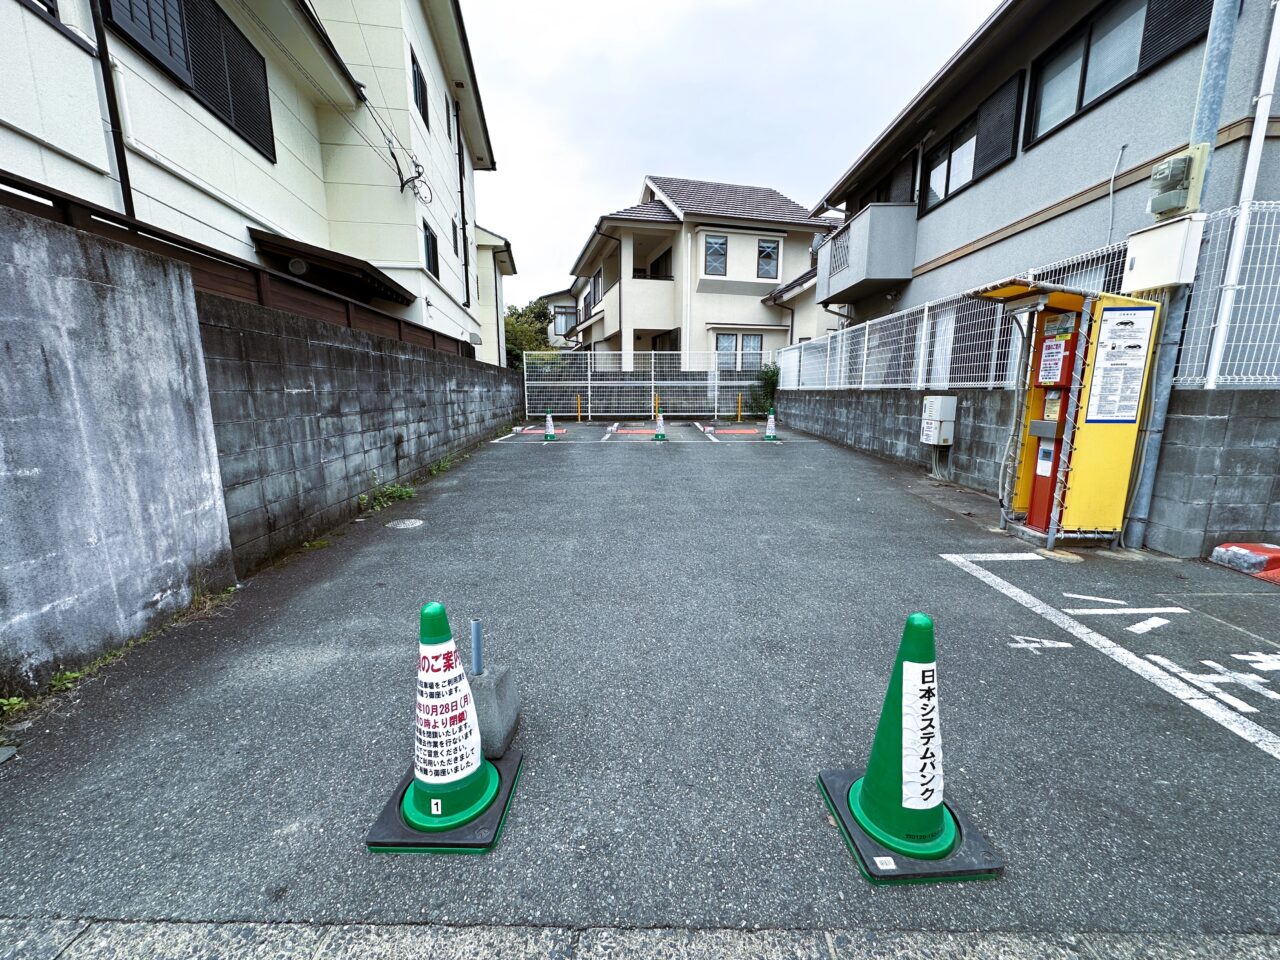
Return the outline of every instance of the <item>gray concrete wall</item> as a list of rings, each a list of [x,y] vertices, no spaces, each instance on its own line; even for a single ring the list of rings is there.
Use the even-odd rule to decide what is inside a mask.
[[[1280,542],[1280,390],[1177,390],[1172,397],[1151,512],[1148,547],[1178,557],[1202,557],[1223,541]]]
[[[371,488],[375,471],[380,482],[406,479],[449,454],[467,448],[523,414],[522,380],[513,371],[243,302],[202,294],[197,298],[235,567],[242,576],[357,513],[357,496]]]
[[[1162,553],[1184,558],[1206,556],[1222,541],[1280,542],[1280,390],[1177,390],[1172,397],[1151,512],[1147,546]],[[930,449],[918,441],[922,400],[927,391],[810,391],[778,391],[776,405],[780,423],[838,443],[895,460],[928,466]],[[957,483],[989,493],[997,492],[1000,463],[1013,413],[1013,391],[958,390],[956,438],[952,453]]]
[[[234,580],[191,278],[186,266],[0,207],[0,487],[0,690],[32,690],[61,667],[72,668],[147,630],[188,605],[198,589],[216,590]]]
[[[951,453],[957,483],[995,495],[999,484],[999,468],[1013,415],[1014,395],[1008,390],[972,390],[950,391],[891,390],[873,391],[849,390],[778,391],[775,400],[779,423],[850,447],[891,459],[928,466],[931,449],[918,441],[924,395],[950,394],[958,397],[955,443]]]

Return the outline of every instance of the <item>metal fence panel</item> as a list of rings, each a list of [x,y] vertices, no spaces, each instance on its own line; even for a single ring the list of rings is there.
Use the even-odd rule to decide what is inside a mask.
[[[585,419],[653,417],[656,405],[668,416],[728,417],[736,415],[739,405],[749,410],[752,391],[757,384],[761,366],[775,361],[771,352],[635,352],[628,358],[618,352],[582,352],[525,352],[524,359],[526,414],[531,417],[550,412],[558,416],[581,416]]]

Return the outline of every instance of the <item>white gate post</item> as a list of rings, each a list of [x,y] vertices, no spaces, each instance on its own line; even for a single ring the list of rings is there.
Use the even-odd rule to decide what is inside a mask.
[[[587,403],[588,421],[592,420],[592,353],[588,353],[586,358],[587,362]]]
[[[924,389],[928,384],[928,369],[930,357],[929,343],[930,331],[930,317],[929,304],[925,303],[918,332],[919,341],[917,348],[917,372],[916,381],[917,389]]]
[[[862,362],[860,387],[866,388],[866,376],[869,347],[869,331],[870,321],[863,324],[864,334],[864,342]]]
[[[987,389],[995,389],[995,381],[996,371],[998,363],[1004,308],[1002,304],[997,307],[989,364]]]

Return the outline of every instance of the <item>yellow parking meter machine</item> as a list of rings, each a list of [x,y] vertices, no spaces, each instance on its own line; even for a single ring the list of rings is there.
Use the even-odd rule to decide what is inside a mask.
[[[1060,544],[1114,544],[1120,539],[1133,480],[1139,434],[1146,406],[1161,309],[1155,301],[1047,283],[1028,278],[1014,278],[969,292],[970,297],[1003,305],[1001,325],[1008,324],[1008,377],[1018,396],[1010,426],[1012,440],[1001,478],[1002,522],[1023,538],[1051,549]]]

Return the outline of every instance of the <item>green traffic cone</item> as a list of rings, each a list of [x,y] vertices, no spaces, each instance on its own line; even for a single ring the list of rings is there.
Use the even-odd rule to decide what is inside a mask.
[[[916,859],[935,860],[946,856],[955,846],[957,835],[955,821],[943,803],[943,776],[938,704],[937,669],[933,621],[924,613],[915,613],[907,618],[864,777],[855,783],[849,792],[849,805],[860,826],[881,845]]]
[[[921,612],[907,617],[866,769],[825,770],[818,773],[819,788],[864,876],[873,883],[914,883],[989,878],[1001,875],[1004,861],[972,824],[950,804],[944,802],[938,683],[933,620]]]
[[[369,831],[365,846],[375,853],[485,853],[498,843],[522,766],[522,752],[510,749],[493,763],[484,758],[474,700],[442,604],[430,602],[421,608],[417,668],[414,761]]]
[[[546,413],[544,432],[544,441],[556,441],[556,435],[551,411],[549,408]]]
[[[776,424],[774,410],[771,406],[769,410],[766,424],[764,440],[769,441],[775,441],[778,439],[776,435]]]
[[[653,439],[655,441],[666,441],[667,437],[665,431],[665,423],[663,413],[659,407],[657,415],[655,433]]]
[[[432,602],[421,608],[415,736],[414,780],[402,799],[401,811],[407,823],[417,831],[444,831],[459,827],[482,815],[497,794],[499,778],[496,768],[483,757],[474,703],[443,605]]]

